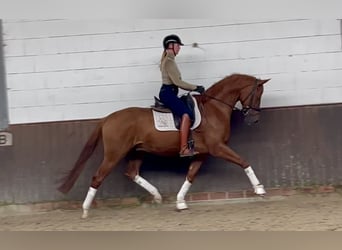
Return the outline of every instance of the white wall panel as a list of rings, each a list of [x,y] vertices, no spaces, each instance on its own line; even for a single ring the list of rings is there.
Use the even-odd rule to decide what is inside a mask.
[[[183,20],[179,19],[166,19],[150,20],[146,19],[142,20],[119,20],[115,19],[111,20],[98,20],[94,19],[84,20],[56,20],[28,20],[24,21],[20,20],[3,20],[6,25],[4,30],[9,40],[10,39],[23,39],[36,38],[53,37],[76,36],[81,35],[86,36],[96,34],[134,33],[139,32],[146,32],[175,29],[179,30],[192,28],[231,25],[236,25],[236,22],[220,20],[192,19]],[[251,23],[249,22],[240,22],[238,23]],[[280,22],[279,20],[275,20],[276,22]]]
[[[160,74],[158,65],[151,65],[147,66],[143,66],[115,68],[101,68],[78,70],[70,70],[47,72],[43,72],[27,74],[9,74],[8,79],[12,82],[11,89],[16,90],[24,90],[42,88],[78,87],[83,86],[94,86],[116,84],[124,84],[150,82],[155,81],[160,82]]]
[[[232,73],[247,73],[262,78],[273,79],[266,85],[262,107],[272,107],[342,102],[342,72],[341,29],[339,20],[308,20],[304,19],[284,20],[250,20],[242,21],[220,20],[174,20],[162,19],[153,20],[3,20],[3,35],[9,102],[10,124],[19,123],[98,118],[125,107],[136,106],[149,106],[153,101],[153,96],[158,94],[160,82],[159,62],[162,50],[161,43],[163,36],[172,33],[179,33],[185,45],[177,59],[184,80],[208,87],[215,82]],[[199,48],[190,47],[193,42],[199,43]]]

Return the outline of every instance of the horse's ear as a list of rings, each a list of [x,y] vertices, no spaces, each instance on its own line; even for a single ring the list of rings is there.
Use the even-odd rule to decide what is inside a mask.
[[[264,84],[270,80],[272,79],[264,79],[266,80],[261,80],[259,83],[259,85],[263,85]]]

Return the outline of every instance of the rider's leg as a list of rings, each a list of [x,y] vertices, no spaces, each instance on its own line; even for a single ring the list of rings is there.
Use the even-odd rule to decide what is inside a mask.
[[[189,131],[191,123],[190,118],[188,114],[183,114],[180,127],[180,157],[189,157],[197,154],[199,153],[193,150],[194,149],[189,149],[188,145],[188,141]]]

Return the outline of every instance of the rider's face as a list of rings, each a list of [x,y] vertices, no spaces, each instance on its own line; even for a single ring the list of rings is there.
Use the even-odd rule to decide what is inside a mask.
[[[174,45],[173,43],[173,48],[176,55],[178,54],[181,48],[181,46],[179,44],[175,43]]]

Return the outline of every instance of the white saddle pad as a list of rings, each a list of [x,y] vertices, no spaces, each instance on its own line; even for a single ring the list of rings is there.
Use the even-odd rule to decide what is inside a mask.
[[[165,113],[152,110],[153,112],[154,123],[157,130],[162,131],[176,131],[178,130],[175,126],[173,115],[172,113]],[[190,129],[192,130],[196,128],[200,125],[201,121],[201,116],[196,99],[192,96],[191,96],[194,102],[195,121],[193,125]]]

